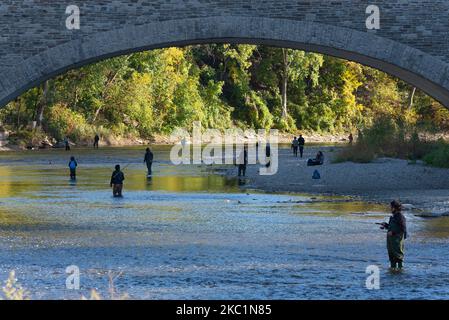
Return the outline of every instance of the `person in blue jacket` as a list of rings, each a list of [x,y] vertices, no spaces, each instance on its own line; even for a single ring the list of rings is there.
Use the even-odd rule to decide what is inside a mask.
[[[68,165],[70,170],[70,176],[71,180],[76,180],[76,169],[78,165],[76,159],[75,161],[75,157],[72,156]]]

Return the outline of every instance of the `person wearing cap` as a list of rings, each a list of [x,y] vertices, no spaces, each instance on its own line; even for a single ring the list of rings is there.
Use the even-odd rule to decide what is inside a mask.
[[[115,170],[112,174],[111,178],[110,185],[113,189],[113,196],[116,197],[122,197],[123,182],[125,179],[123,172],[120,169],[120,165],[115,165]]]
[[[390,265],[393,270],[400,270],[403,268],[404,254],[404,241],[407,237],[407,233],[406,220],[402,212],[402,206],[400,202],[395,200],[390,203],[392,214],[390,218],[388,223],[383,223],[381,229],[387,229],[387,249],[390,262]]]

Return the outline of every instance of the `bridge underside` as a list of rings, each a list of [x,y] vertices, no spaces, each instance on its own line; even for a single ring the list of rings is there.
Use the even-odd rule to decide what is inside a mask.
[[[3,106],[29,89],[38,85],[44,81],[72,69],[108,58],[135,52],[172,46],[180,46],[207,43],[237,43],[260,44],[305,50],[330,55],[364,64],[391,74],[419,88],[449,108],[449,65],[441,60],[414,48],[376,35],[351,29],[316,23],[281,19],[227,16],[223,17],[172,20],[137,26],[127,26],[123,28],[99,33],[69,41],[58,46],[51,48],[8,68],[0,69],[0,106]]]

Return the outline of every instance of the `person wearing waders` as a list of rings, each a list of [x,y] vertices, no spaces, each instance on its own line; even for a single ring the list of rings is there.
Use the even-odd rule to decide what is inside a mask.
[[[298,143],[300,155],[300,158],[303,158],[304,147],[305,145],[305,140],[301,134],[300,137],[298,139]]]
[[[146,163],[147,169],[147,175],[149,178],[152,174],[152,168],[153,160],[154,156],[150,148],[147,148],[146,151],[144,159],[144,163]]]
[[[296,136],[292,142],[293,155],[296,157],[298,157],[298,151],[299,143],[297,138],[296,139]]]
[[[120,169],[120,165],[116,165],[115,167],[115,171],[112,173],[110,185],[113,189],[113,196],[116,197],[122,197],[123,182],[125,179],[123,172]]]
[[[75,157],[72,156],[69,163],[70,175],[71,180],[76,180],[76,172],[77,164],[78,166],[76,159],[75,161]]]
[[[240,177],[243,175],[244,178],[246,174],[246,169],[248,162],[248,154],[247,147],[245,146],[243,151],[240,153],[238,161],[238,177]]]
[[[99,147],[99,142],[100,138],[98,134],[96,134],[94,138],[94,143],[93,145],[94,149],[98,149]]]
[[[70,151],[71,147],[70,149],[70,143],[68,137],[65,137],[64,140],[65,149],[66,151]]]
[[[391,269],[396,270],[400,270],[403,268],[404,252],[404,241],[407,237],[406,219],[402,213],[402,206],[400,202],[395,200],[390,203],[391,207],[392,215],[390,218],[388,223],[381,223],[381,229],[387,229],[387,246],[388,254],[390,262]]]

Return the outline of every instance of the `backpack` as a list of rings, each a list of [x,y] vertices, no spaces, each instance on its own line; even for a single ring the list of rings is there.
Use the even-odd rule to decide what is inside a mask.
[[[315,170],[313,174],[312,179],[317,180],[321,178],[320,174],[318,170]]]
[[[75,161],[70,161],[69,166],[69,168],[73,170],[76,169],[77,166]]]

